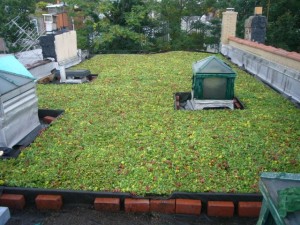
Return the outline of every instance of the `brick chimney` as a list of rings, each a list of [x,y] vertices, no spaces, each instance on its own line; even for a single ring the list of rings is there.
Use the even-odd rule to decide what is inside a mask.
[[[235,9],[233,8],[227,8],[225,12],[223,12],[221,34],[221,44],[228,44],[228,37],[233,36],[235,37],[236,33],[237,14],[239,14],[233,10]]]
[[[244,39],[252,41],[259,43],[265,43],[266,31],[267,22],[267,18],[266,17],[262,15],[262,7],[256,7],[254,11],[254,16],[250,16],[245,22],[244,27],[245,28]]]

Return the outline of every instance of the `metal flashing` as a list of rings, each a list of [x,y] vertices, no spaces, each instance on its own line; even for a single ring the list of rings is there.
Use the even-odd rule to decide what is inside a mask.
[[[20,74],[17,74],[1,70],[0,71],[0,96],[2,96],[29,83],[34,83],[34,79]]]

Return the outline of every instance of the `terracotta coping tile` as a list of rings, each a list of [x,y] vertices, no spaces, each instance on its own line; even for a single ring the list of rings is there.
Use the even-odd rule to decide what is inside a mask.
[[[254,47],[271,53],[285,57],[295,60],[300,62],[300,53],[294,52],[289,52],[283,49],[265,45],[260,43],[258,43],[251,41],[235,37],[231,36],[227,38],[228,39],[235,42],[252,47]]]

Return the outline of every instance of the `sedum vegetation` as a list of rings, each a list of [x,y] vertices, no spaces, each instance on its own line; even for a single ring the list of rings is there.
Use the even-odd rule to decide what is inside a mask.
[[[170,52],[161,54],[145,55],[98,55],[82,63],[77,67],[88,69],[100,75],[94,82],[77,85],[38,85],[39,108],[65,109],[64,115],[57,120],[15,159],[0,161],[0,181],[2,185],[13,186],[81,190],[130,192],[140,195],[152,194],[163,195],[176,191],[199,192],[230,192],[247,193],[258,192],[259,174],[264,171],[289,172],[296,173],[300,171],[300,111],[290,102],[245,72],[233,66],[237,74],[235,93],[246,106],[246,110],[233,110],[174,111],[173,93],[191,90],[192,63],[210,55],[203,53],[179,52]]]

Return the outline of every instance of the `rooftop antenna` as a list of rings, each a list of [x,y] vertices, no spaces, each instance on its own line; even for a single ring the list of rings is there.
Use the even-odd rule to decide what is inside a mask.
[[[43,31],[40,33],[38,33],[38,30],[34,28],[35,29],[31,29],[30,24],[31,23],[27,23],[21,26],[18,23],[20,16],[17,16],[5,25],[8,26],[8,29],[13,29],[11,28],[15,27],[18,29],[17,34],[17,40],[11,45],[19,45],[23,48],[20,51],[20,52],[27,51],[33,48],[37,48],[39,45],[39,37],[43,35],[45,31]]]

